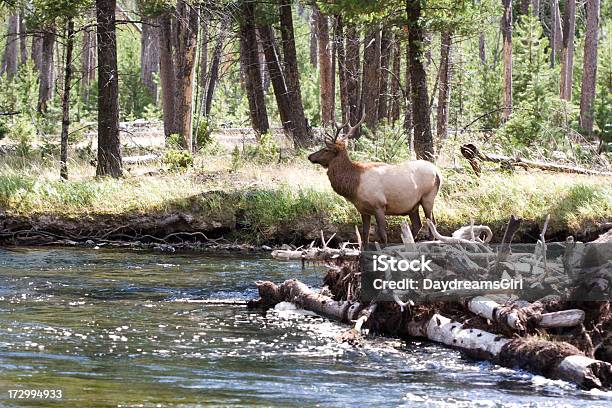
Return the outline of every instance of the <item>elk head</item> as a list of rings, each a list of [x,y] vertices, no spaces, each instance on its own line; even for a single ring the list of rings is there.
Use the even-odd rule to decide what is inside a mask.
[[[354,138],[357,130],[363,122],[365,118],[365,113],[364,111],[362,117],[356,125],[350,126],[349,121],[348,121],[342,125],[338,125],[334,120],[334,125],[336,129],[334,135],[331,134],[325,131],[325,147],[309,155],[308,160],[313,163],[318,164],[326,168],[327,168],[332,160],[342,151],[346,150],[347,143],[348,139]],[[340,138],[341,131],[347,126],[349,126],[348,131]]]

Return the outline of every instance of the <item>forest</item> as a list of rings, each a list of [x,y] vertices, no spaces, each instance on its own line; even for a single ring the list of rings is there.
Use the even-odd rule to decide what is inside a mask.
[[[348,406],[489,407],[545,406],[606,407],[612,397],[612,0],[0,0],[0,30],[0,405],[156,407],[217,406],[260,407]]]
[[[352,158],[393,163],[412,158],[435,161],[445,175],[438,217],[449,231],[473,218],[502,228],[510,212],[539,223],[550,213],[553,231],[590,236],[605,229],[611,214],[610,165],[612,77],[612,7],[599,1],[367,1],[347,0],[311,2],[207,1],[79,1],[15,0],[2,3],[0,114],[0,206],[15,225],[4,224],[10,238],[23,229],[47,230],[80,241],[95,237],[96,223],[104,223],[105,231],[133,237],[202,231],[215,237],[230,236],[254,243],[305,242],[319,229],[351,235],[356,212],[329,189],[324,174],[306,161],[306,153],[321,145],[324,135],[336,132],[333,125],[363,123],[349,142]],[[476,180],[459,147],[469,142],[480,147],[480,152],[568,168],[570,172],[524,171],[527,165],[502,165],[502,171],[484,171]],[[167,220],[168,215],[178,213],[182,221]]]

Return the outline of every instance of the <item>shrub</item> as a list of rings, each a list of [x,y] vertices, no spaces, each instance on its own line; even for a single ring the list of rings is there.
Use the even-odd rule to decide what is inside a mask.
[[[254,146],[245,146],[243,156],[246,160],[258,163],[270,163],[279,161],[280,155],[280,148],[278,144],[270,133],[265,133],[260,136],[258,144]]]
[[[201,118],[198,122],[198,127],[193,129],[196,148],[199,150],[204,148],[208,146],[214,142],[213,137],[212,139],[213,126],[211,122],[205,118]]]
[[[163,158],[163,163],[167,165],[171,171],[179,171],[184,170],[193,165],[193,157],[191,153],[185,150],[175,149],[169,149],[165,154]]]

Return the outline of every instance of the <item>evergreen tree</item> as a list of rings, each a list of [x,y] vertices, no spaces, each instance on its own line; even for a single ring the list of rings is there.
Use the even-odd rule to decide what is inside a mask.
[[[513,144],[528,146],[537,141],[542,142],[544,136],[559,136],[558,110],[562,106],[556,91],[556,80],[558,73],[548,64],[549,58],[547,51],[549,43],[543,32],[540,22],[531,12],[522,17],[515,28],[513,81],[514,87],[513,103],[516,111],[502,130],[502,135]]]

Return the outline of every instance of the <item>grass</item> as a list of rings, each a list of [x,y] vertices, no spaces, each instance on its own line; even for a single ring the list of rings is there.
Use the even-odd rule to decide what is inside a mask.
[[[290,163],[259,163],[245,160],[235,165],[229,153],[215,156],[203,155],[196,156],[194,167],[183,173],[165,173],[152,176],[138,175],[147,169],[133,169],[121,180],[94,178],[94,167],[83,161],[70,162],[71,180],[67,182],[60,181],[53,160],[32,159],[26,160],[8,156],[0,159],[0,209],[8,215],[29,217],[44,214],[70,218],[101,215],[121,216],[129,214],[149,214],[181,211],[203,219],[229,223],[239,222],[252,238],[265,240],[291,232],[297,233],[336,225],[348,227],[360,222],[358,213],[351,205],[332,191],[324,171],[308,163],[303,155],[293,158]],[[567,174],[518,171],[514,173],[486,172],[478,179],[469,171],[443,170],[444,180],[440,196],[436,203],[436,217],[442,231],[451,231],[473,219],[478,223],[487,224],[497,231],[502,229],[511,213],[541,225],[546,214],[552,215],[549,231],[579,231],[596,223],[612,220],[612,182],[610,178]],[[399,224],[400,217],[391,217],[391,226]]]

